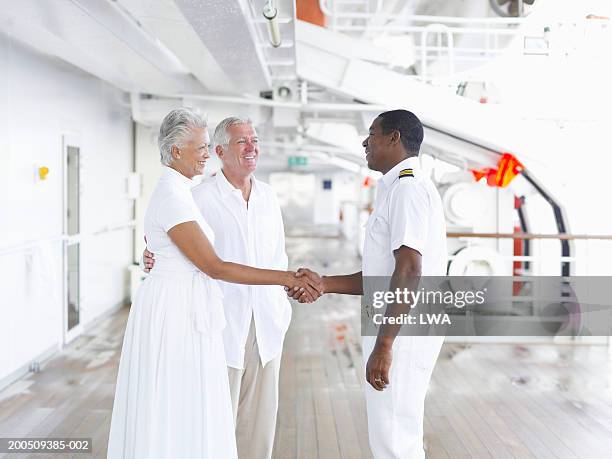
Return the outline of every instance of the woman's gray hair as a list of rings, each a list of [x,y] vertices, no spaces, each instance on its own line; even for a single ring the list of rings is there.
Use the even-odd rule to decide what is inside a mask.
[[[175,145],[179,148],[183,147],[183,143],[190,134],[193,128],[207,128],[207,123],[194,109],[184,107],[173,110],[167,114],[161,124],[159,132],[158,141],[161,163],[169,167],[173,160],[172,153],[172,146]]]
[[[229,117],[222,120],[217,126],[214,133],[213,139],[214,145],[227,146],[230,140],[230,136],[228,132],[228,128],[235,125],[240,125],[247,124],[252,126],[252,122],[250,118],[236,117]]]

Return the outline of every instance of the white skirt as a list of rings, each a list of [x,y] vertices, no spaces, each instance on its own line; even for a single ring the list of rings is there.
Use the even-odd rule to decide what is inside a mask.
[[[139,290],[130,312],[124,339],[117,380],[107,458],[189,458],[236,459],[235,433],[222,335],[224,321],[220,292],[215,282],[199,272],[165,272],[154,269]]]

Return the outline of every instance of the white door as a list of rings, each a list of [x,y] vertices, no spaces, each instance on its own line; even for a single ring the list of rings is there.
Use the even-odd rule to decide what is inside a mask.
[[[64,344],[68,343],[82,333],[81,314],[80,268],[81,264],[80,255],[80,173],[81,167],[80,148],[77,140],[68,136],[64,136],[63,148],[64,158],[64,234],[66,238],[64,245],[64,309],[63,320]]]

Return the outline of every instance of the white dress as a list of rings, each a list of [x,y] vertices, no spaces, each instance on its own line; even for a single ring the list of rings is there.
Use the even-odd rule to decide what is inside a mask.
[[[236,459],[235,435],[222,333],[225,323],[221,292],[216,282],[200,271],[187,259],[166,234],[169,229],[182,222],[196,221],[213,244],[214,234],[197,209],[191,194],[192,181],[171,168],[165,167],[163,174],[151,198],[144,222],[148,250],[155,252],[156,265],[140,288],[130,311],[120,361],[108,447],[108,458],[189,458]]]

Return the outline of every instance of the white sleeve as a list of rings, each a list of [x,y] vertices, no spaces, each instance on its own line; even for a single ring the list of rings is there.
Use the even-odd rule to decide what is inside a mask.
[[[157,212],[157,220],[164,230],[167,232],[175,226],[181,223],[197,220],[196,207],[190,195],[185,197],[177,194],[172,194],[159,205]]]
[[[402,246],[408,247],[417,251],[422,255],[428,231],[429,211],[430,211],[429,198],[426,189],[418,184],[407,186],[400,184],[395,191],[390,197],[389,208],[389,220],[390,230],[391,250],[394,251]]]

